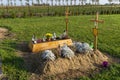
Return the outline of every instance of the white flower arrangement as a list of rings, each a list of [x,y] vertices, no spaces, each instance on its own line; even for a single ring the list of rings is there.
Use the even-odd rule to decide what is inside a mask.
[[[86,53],[93,50],[88,43],[75,42],[73,43],[75,47],[77,52],[84,53]]]
[[[42,52],[42,59],[50,60],[54,61],[56,57],[52,51],[50,50],[44,50],[46,51]]]
[[[70,60],[73,56],[74,58],[74,53],[66,44],[62,47],[61,48],[61,53],[62,57],[69,58]]]

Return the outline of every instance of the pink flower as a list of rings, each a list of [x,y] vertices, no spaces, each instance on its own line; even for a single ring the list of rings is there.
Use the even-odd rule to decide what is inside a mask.
[[[107,61],[103,61],[102,66],[104,67],[108,67],[108,62]]]

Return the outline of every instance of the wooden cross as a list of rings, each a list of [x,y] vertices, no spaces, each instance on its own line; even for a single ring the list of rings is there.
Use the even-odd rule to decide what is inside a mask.
[[[97,11],[96,16],[94,20],[90,20],[95,23],[95,28],[93,28],[93,34],[95,39],[94,40],[94,49],[96,52],[97,48],[97,44],[98,34],[98,23],[103,23],[105,21],[101,20],[98,20],[98,15],[99,15]]]
[[[66,20],[65,18],[66,24],[66,33],[68,36],[68,24],[69,20],[68,22],[68,16],[70,13],[69,12],[69,8],[67,8],[65,13],[66,15]]]

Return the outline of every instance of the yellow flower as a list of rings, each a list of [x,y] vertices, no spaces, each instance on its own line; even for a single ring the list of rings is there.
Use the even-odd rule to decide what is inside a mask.
[[[46,38],[51,38],[53,35],[51,33],[47,33],[45,34]]]

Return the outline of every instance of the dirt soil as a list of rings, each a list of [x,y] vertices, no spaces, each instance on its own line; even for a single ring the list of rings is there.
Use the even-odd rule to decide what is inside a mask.
[[[4,28],[0,28],[0,39],[4,39],[8,33],[8,29]]]
[[[31,76],[29,80],[60,80],[75,79],[80,77],[81,76],[91,76],[95,74],[100,72],[101,70],[102,68],[103,70],[102,63],[103,61],[107,61],[109,62],[109,66],[112,62],[117,62],[117,63],[119,62],[120,64],[120,59],[116,59],[111,57],[112,56],[106,55],[102,53],[98,50],[95,53],[94,51],[87,53],[75,53],[75,55],[71,60],[66,58],[62,58],[59,56],[58,55],[55,61],[46,61],[41,59],[41,52],[38,54],[34,54],[30,52],[29,53],[27,52],[20,52],[22,51],[17,52],[20,56],[24,58],[25,62],[29,72],[31,73]],[[53,54],[54,52],[56,56],[58,53],[57,49],[53,49]]]
[[[64,73],[68,71],[69,70],[73,70],[80,69],[81,71],[85,71],[89,69],[94,69],[101,64],[102,64],[103,61],[108,61],[108,57],[103,54],[99,51],[95,51],[97,52],[85,53],[86,54],[81,54],[74,56],[71,60],[64,58],[66,59],[60,58],[58,58],[58,59],[54,61],[50,61],[44,64],[43,62],[40,66],[40,67],[43,66],[43,73],[47,75],[53,75],[61,73]],[[41,71],[41,67],[39,70]]]

